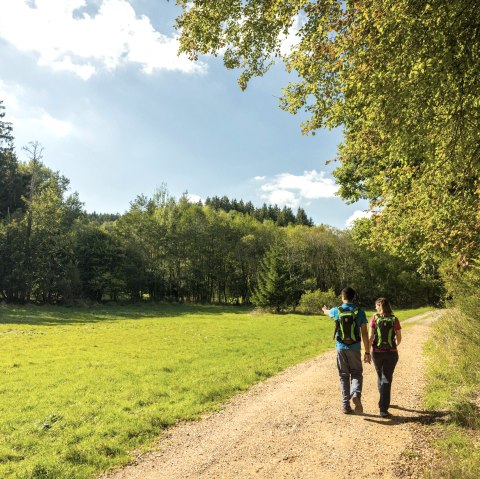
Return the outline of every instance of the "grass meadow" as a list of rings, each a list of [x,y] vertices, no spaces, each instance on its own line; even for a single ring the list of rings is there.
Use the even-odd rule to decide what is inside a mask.
[[[79,479],[96,477],[100,472],[125,463],[134,457],[135,451],[147,449],[165,428],[180,421],[198,418],[202,413],[213,410],[228,398],[289,366],[333,348],[332,325],[328,318],[315,316],[255,314],[249,309],[238,307],[144,305],[140,306],[105,306],[94,308],[28,307],[0,307],[0,477],[24,479]],[[428,308],[397,312],[401,320],[425,312]]]

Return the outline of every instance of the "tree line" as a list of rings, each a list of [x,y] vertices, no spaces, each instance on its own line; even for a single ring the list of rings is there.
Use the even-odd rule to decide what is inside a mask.
[[[230,199],[226,196],[218,197],[206,197],[205,204],[217,210],[222,210],[228,212],[233,210],[241,213],[248,214],[260,221],[271,220],[278,226],[298,225],[313,226],[313,221],[307,214],[303,208],[299,207],[295,215],[290,207],[285,206],[281,209],[276,205],[268,205],[265,203],[259,208],[255,207],[251,201],[245,202],[242,200]]]
[[[235,304],[252,304],[260,282],[267,282],[269,259],[274,253],[279,260],[274,268],[288,276],[285,307],[294,308],[304,292],[318,289],[338,291],[347,283],[357,288],[360,301],[370,302],[380,293],[387,294],[398,304],[417,304],[434,297],[434,276],[416,273],[417,266],[381,251],[367,251],[355,238],[355,230],[340,231],[324,225],[314,226],[289,221],[285,227],[272,217],[258,218],[255,213],[266,209],[270,214],[289,210],[267,206],[249,211],[242,210],[242,202],[223,198],[221,202],[211,198],[205,204],[189,201],[187,194],[176,200],[163,187],[150,197],[141,195],[132,201],[129,210],[120,215],[86,213],[78,195],[69,193],[69,180],[44,165],[42,148],[34,142],[26,148],[29,158],[26,162],[19,161],[15,152],[11,125],[2,120],[5,111],[1,110],[0,142],[0,299],[8,302],[71,303],[82,300],[93,301],[143,300]],[[306,217],[303,211],[297,217]]]

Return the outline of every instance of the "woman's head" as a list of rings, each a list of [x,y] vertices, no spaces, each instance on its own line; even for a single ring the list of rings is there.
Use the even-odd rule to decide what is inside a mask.
[[[393,314],[391,306],[389,302],[386,298],[380,297],[382,298],[378,298],[375,302],[375,305],[378,313],[383,315],[385,316],[389,316]]]

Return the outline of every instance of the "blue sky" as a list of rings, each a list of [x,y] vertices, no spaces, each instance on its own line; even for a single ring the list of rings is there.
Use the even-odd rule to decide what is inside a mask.
[[[44,164],[70,178],[71,189],[78,192],[88,211],[123,213],[138,194],[150,195],[164,183],[177,199],[184,192],[201,199],[215,195],[252,201],[257,207],[265,202],[304,208],[315,222],[344,228],[350,218],[366,208],[366,202],[348,206],[335,196],[336,187],[331,173],[336,164],[325,165],[325,161],[334,159],[341,131],[323,131],[314,136],[301,136],[300,131],[301,115],[292,116],[278,108],[278,97],[289,78],[280,64],[263,77],[253,80],[245,92],[241,92],[236,82],[239,72],[225,70],[221,58],[203,57],[197,64],[176,55],[178,44],[173,24],[178,11],[174,1],[157,0],[9,0],[0,2],[0,98],[6,107],[7,119],[13,123],[16,146],[20,159],[25,160],[21,147],[34,140],[44,146]]]

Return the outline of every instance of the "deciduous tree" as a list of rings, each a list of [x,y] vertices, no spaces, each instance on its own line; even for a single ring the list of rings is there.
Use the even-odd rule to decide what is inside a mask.
[[[304,0],[256,0],[234,1],[176,0],[184,10],[178,20],[181,36],[181,50],[195,60],[199,54],[222,54],[226,68],[241,69],[239,84],[244,89],[251,77],[265,74],[274,61],[281,58],[289,71],[295,72],[295,79],[284,90],[281,107],[293,113],[304,110],[311,116],[302,124],[302,132],[308,133],[324,127],[343,127],[344,139],[338,154],[340,165],[335,172],[343,198],[351,202],[363,198],[369,200],[376,232],[371,239],[403,254],[420,256],[426,263],[448,256],[460,255],[467,258],[477,254],[480,246],[480,90],[477,83],[480,73],[480,3],[472,0],[377,0],[367,1],[318,0],[313,2]],[[282,42],[287,35],[296,35],[297,42],[288,55],[282,55]]]

